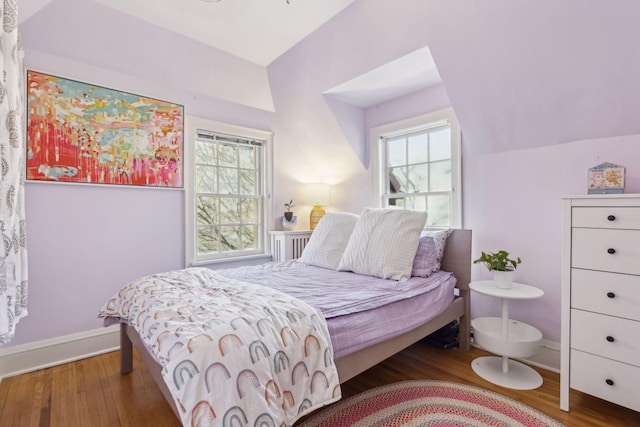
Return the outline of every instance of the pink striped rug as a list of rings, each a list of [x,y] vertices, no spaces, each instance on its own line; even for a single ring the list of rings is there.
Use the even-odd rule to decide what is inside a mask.
[[[362,427],[385,426],[498,426],[508,427],[517,426],[537,427],[563,426],[548,416],[522,403],[494,392],[476,387],[444,381],[403,381],[368,390],[327,407],[300,423],[300,427],[340,427],[355,426]]]

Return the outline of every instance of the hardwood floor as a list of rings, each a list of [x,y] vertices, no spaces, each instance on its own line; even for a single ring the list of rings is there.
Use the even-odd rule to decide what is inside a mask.
[[[47,427],[104,426],[167,427],[180,425],[141,361],[135,353],[133,373],[123,376],[119,374],[119,351],[3,380],[0,386],[0,427]],[[640,426],[640,413],[604,401],[576,391],[571,391],[571,412],[567,413],[559,409],[559,375],[539,369],[544,381],[543,387],[530,391],[509,390],[486,382],[472,371],[470,364],[475,357],[489,354],[477,349],[465,353],[456,349],[442,350],[425,343],[418,343],[343,385],[343,396],[347,397],[367,389],[392,382],[413,379],[437,379],[469,384],[489,389],[523,402],[558,420],[567,426]]]

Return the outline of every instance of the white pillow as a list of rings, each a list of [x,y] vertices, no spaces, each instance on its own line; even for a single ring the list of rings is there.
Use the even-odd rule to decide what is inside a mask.
[[[337,270],[353,229],[358,220],[359,216],[355,214],[343,212],[329,212],[324,215],[319,222],[313,232],[298,261],[311,265]]]
[[[418,245],[420,234],[425,226],[427,216],[427,212],[418,212],[399,209],[377,209],[367,208],[362,214],[352,233],[338,269],[342,271],[351,271],[361,274],[396,280],[406,280],[411,277],[412,268]]]

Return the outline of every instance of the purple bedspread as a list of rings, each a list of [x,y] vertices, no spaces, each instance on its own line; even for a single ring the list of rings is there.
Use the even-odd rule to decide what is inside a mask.
[[[217,271],[224,276],[264,285],[296,297],[321,310],[326,319],[371,309],[426,293],[437,288],[448,281],[452,274],[447,272],[439,272],[427,278],[415,277],[402,282],[355,274],[350,272],[342,272],[311,266],[293,260],[281,262],[268,263],[256,266],[248,266]]]
[[[441,271],[427,278],[413,278],[404,282],[400,282],[310,266],[296,261],[286,261],[255,266],[224,270],[220,270],[220,274],[275,288],[296,297],[321,310],[327,321],[336,360],[364,348],[384,341],[409,331],[435,317],[450,305],[454,298],[455,277],[450,273]]]

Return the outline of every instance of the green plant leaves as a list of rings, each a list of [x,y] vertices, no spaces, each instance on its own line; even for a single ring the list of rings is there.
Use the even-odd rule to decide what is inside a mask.
[[[518,264],[522,262],[520,258],[513,259],[509,258],[509,252],[502,250],[494,253],[490,252],[481,252],[481,256],[477,259],[473,261],[474,264],[479,263],[484,263],[488,270],[508,271],[512,271],[516,269]]]

